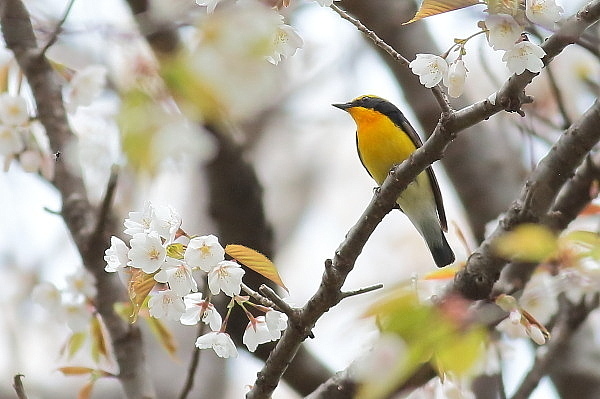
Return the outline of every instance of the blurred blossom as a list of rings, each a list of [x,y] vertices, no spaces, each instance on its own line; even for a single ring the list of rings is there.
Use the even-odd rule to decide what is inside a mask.
[[[173,120],[165,123],[159,128],[152,140],[152,151],[155,159],[161,159],[172,158],[176,160],[190,158],[200,162],[204,162],[212,159],[216,152],[217,148],[217,144],[215,138],[211,135],[199,124],[190,122],[182,117],[178,117]]]
[[[556,22],[558,22],[561,18],[563,11],[562,7],[558,6],[554,0],[526,0],[526,17],[533,23],[549,29],[553,29]]]
[[[519,301],[520,306],[524,308],[542,324],[548,323],[558,310],[558,302],[557,298],[559,293],[558,286],[556,279],[547,272],[543,271],[534,274],[527,284]]]
[[[78,106],[89,106],[94,99],[98,97],[106,85],[107,75],[107,70],[105,66],[101,65],[90,65],[77,72],[76,73],[71,80],[69,88],[67,92],[66,99],[69,111],[73,112]]]
[[[62,316],[65,320],[69,328],[74,332],[81,332],[87,330],[92,316],[91,312],[86,308],[85,303],[81,302],[76,302],[74,303],[70,303],[63,305],[62,310]]]
[[[397,335],[390,333],[385,333],[380,335],[370,351],[352,363],[352,368],[356,374],[357,381],[385,381],[389,376],[390,372],[396,369],[398,364],[407,354],[407,348],[405,342]]]
[[[11,126],[17,126],[24,125],[29,119],[29,114],[27,108],[27,104],[25,100],[22,96],[14,96],[7,93],[0,94],[0,121],[4,124]]]
[[[512,16],[505,14],[489,14],[485,20],[485,24],[488,30],[487,36],[490,46],[496,50],[509,50],[513,48],[516,42],[520,37],[523,29],[515,20]]]
[[[52,313],[56,312],[60,308],[62,300],[62,295],[60,291],[54,284],[47,282],[43,282],[34,287],[32,294],[32,298],[36,303],[40,304],[43,308]]]
[[[207,8],[206,10],[209,14],[213,13],[216,7],[221,0],[196,0],[196,4],[200,6],[206,6]]]
[[[89,299],[95,298],[96,294],[96,282],[94,276],[82,267],[75,272],[71,274],[66,277],[67,288],[67,292],[68,292],[75,296],[82,296]]]
[[[15,154],[21,152],[25,147],[23,138],[19,132],[19,130],[13,127],[6,125],[0,125],[0,155],[7,156]]]
[[[281,312],[274,310],[269,310],[264,316],[267,327],[270,333],[273,340],[281,339],[281,332],[287,328],[288,316]]]
[[[258,2],[241,2],[234,5],[219,7],[215,12],[199,20],[196,44],[191,48],[187,59],[181,61],[197,81],[190,84],[204,91],[203,93],[194,93],[194,97],[187,100],[199,102],[206,119],[220,118],[221,113],[236,119],[248,119],[270,104],[268,100],[274,96],[279,88],[275,67],[265,60],[275,52],[275,38],[281,23],[281,16],[274,10]]]

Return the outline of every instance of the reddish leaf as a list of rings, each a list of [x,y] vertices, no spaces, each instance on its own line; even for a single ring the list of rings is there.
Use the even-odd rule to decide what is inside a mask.
[[[156,284],[153,274],[147,274],[139,269],[131,268],[131,275],[128,287],[128,291],[129,297],[133,306],[132,312],[130,316],[131,322],[134,323],[137,319],[138,314],[145,300],[150,292]]]
[[[475,5],[481,3],[477,0],[424,0],[414,17],[409,21],[403,24],[408,24],[430,16],[436,15]]]
[[[240,263],[262,275],[288,291],[287,287],[284,284],[274,264],[264,255],[255,250],[249,248],[242,245],[230,244],[225,247],[225,252]]]

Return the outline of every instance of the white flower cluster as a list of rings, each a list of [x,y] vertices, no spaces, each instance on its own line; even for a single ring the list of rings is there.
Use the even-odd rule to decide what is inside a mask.
[[[41,283],[34,288],[32,295],[33,300],[38,303],[45,309],[59,320],[64,321],[71,330],[75,333],[85,331],[88,327],[95,309],[93,304],[96,293],[95,281],[94,277],[82,268],[80,270],[66,277],[66,288],[62,289],[57,288],[54,284],[47,282]]]
[[[541,59],[547,54],[540,46],[529,41],[523,33],[525,28],[516,21],[513,15],[499,13],[495,14],[489,13],[484,22],[485,28],[481,33],[486,33],[489,45],[495,50],[505,51],[502,59],[506,64],[509,71],[513,74],[521,74],[526,70],[535,73],[540,73],[544,65]],[[450,51],[457,46],[460,51],[458,58],[452,62],[447,61],[449,51],[442,57],[431,54],[417,54],[416,58],[409,65],[413,72],[419,76],[420,81],[425,87],[430,88],[442,82],[448,89],[448,94],[452,97],[459,97],[464,90],[467,72],[468,71],[462,59],[466,42],[476,34],[464,40],[456,40]],[[528,20],[533,23],[551,29],[560,19],[563,11],[561,7],[556,5],[555,0],[527,0],[525,14]]]
[[[198,285],[193,273],[197,272],[206,278],[210,295],[217,295],[222,292],[226,295],[232,297],[232,304],[240,303],[250,320],[243,339],[249,350],[254,351],[259,344],[279,339],[287,324],[287,315],[272,309],[250,303],[246,297],[240,297],[242,278],[245,272],[236,261],[225,260],[225,251],[215,235],[190,237],[181,230],[181,217],[173,208],[165,206],[156,206],[147,201],[142,212],[130,212],[124,223],[125,228],[124,233],[131,236],[129,246],[119,238],[111,236],[111,246],[105,251],[106,272],[122,271],[129,267],[138,269],[147,274],[152,275],[156,282],[165,284],[168,288],[153,292],[148,302],[149,312],[152,317],[179,321],[185,325],[194,325],[201,321],[209,326],[212,331],[198,338],[195,345],[200,349],[211,348],[221,357],[237,357],[237,350],[230,337],[225,331],[229,312],[224,320],[211,302],[198,292]],[[252,306],[266,315],[255,317],[246,310],[245,305]]]

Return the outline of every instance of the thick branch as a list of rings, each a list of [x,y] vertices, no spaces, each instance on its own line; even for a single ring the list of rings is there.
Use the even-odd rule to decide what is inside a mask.
[[[491,247],[493,241],[520,223],[532,222],[533,223],[542,221],[562,187],[595,144],[600,140],[600,131],[597,127],[600,123],[600,102],[596,101],[577,122],[572,125],[561,137],[532,173],[522,190],[520,197],[513,203],[495,230],[470,257],[466,267],[459,272],[455,279],[455,288],[466,297],[473,299],[486,299],[506,262],[502,259],[492,254]]]
[[[138,328],[127,324],[113,310],[114,303],[119,300],[123,289],[116,277],[104,272],[103,254],[109,243],[109,231],[115,231],[112,216],[107,222],[107,227],[100,238],[95,229],[98,224],[96,211],[89,203],[81,174],[71,166],[57,160],[55,178],[52,182],[61,194],[63,206],[61,214],[77,247],[85,266],[96,278],[97,290],[96,306],[112,338],[114,351],[120,371],[119,378],[126,393],[129,398],[151,398],[155,396],[151,381],[145,368],[140,332]],[[53,152],[67,153],[76,140],[68,124],[57,77],[46,58],[41,54],[36,41],[28,13],[20,0],[7,0],[1,3],[0,16],[2,30],[7,47],[11,49],[30,86],[37,106],[38,118],[44,126],[49,138],[51,148]]]

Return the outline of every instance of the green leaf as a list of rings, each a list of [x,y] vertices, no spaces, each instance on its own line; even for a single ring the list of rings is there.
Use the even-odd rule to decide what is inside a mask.
[[[225,247],[225,252],[240,263],[262,275],[288,291],[287,287],[283,283],[279,274],[274,264],[264,255],[255,250],[249,248],[242,245],[230,244]]]
[[[176,341],[170,331],[166,327],[162,321],[153,317],[147,317],[145,319],[151,331],[157,339],[161,345],[166,351],[170,356],[175,357],[177,349]]]
[[[377,381],[366,381],[359,390],[358,399],[380,399],[388,397],[399,386],[422,364],[428,362],[440,373],[451,372],[460,376],[470,370],[481,355],[487,338],[487,330],[482,326],[473,323],[469,314],[470,302],[458,297],[449,297],[439,304],[435,305],[419,301],[414,288],[409,285],[404,285],[379,301],[368,310],[367,315],[376,317],[380,328],[383,333],[397,334],[406,345],[406,352],[397,359],[395,364],[381,371],[382,375],[377,377]]]
[[[558,249],[558,242],[554,233],[549,229],[543,226],[535,224],[523,224],[518,226],[513,230],[503,235],[493,242],[493,249],[497,255],[507,259],[526,262],[542,262],[555,255]]]
[[[85,342],[87,336],[87,332],[76,332],[71,335],[68,340],[63,350],[63,354],[65,351],[68,359],[71,359],[82,347]]]
[[[184,259],[184,255],[186,248],[187,247],[183,244],[179,243],[172,243],[174,244],[169,244],[166,249],[167,255],[168,256],[172,258],[180,260]]]
[[[424,0],[414,17],[409,21],[403,24],[408,24],[419,20],[428,17],[456,10],[478,4],[481,2],[477,0]]]

